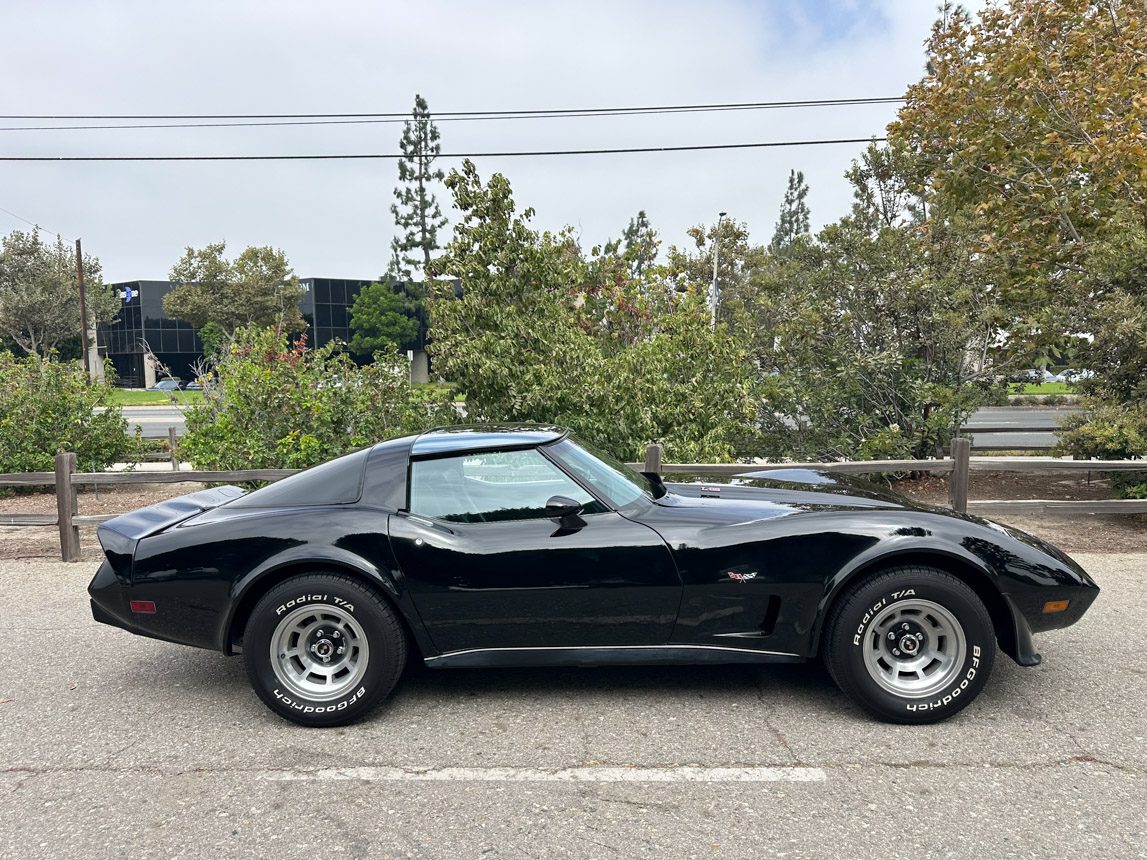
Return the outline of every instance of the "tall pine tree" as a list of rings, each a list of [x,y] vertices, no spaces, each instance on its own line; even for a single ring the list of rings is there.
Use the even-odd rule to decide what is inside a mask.
[[[641,277],[655,262],[660,244],[655,230],[652,226],[644,210],[640,210],[635,218],[631,219],[623,234],[624,249],[623,254],[633,277]]]
[[[392,259],[387,273],[398,279],[410,281],[413,270],[421,270],[424,276],[434,251],[439,250],[438,232],[447,222],[431,189],[432,184],[443,180],[444,172],[432,166],[440,152],[438,129],[430,117],[427,101],[420,95],[416,95],[412,118],[405,123],[400,145],[402,155],[399,161],[399,184],[394,191],[396,202],[390,207],[395,219],[396,233],[391,243]]]
[[[809,189],[802,171],[792,170],[788,179],[788,183],[773,237],[769,245],[769,251],[775,255],[784,255],[792,246],[799,237],[810,233],[810,211],[806,201]]]

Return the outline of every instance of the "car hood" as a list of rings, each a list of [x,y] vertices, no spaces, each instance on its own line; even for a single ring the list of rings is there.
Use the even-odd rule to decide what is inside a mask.
[[[892,509],[936,510],[866,480],[810,470],[793,469],[745,474],[724,483],[717,481],[695,481],[666,483],[670,494],[657,501],[661,504],[694,508],[710,508],[729,514],[772,516],[798,513],[803,510]]]

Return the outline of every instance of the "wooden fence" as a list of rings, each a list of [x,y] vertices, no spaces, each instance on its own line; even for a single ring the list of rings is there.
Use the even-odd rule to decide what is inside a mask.
[[[661,445],[647,446],[645,462],[628,464],[639,471],[731,477],[759,472],[801,469],[858,474],[924,472],[949,475],[949,503],[955,511],[994,514],[1050,512],[1092,514],[1147,513],[1147,500],[967,500],[970,472],[1075,472],[1147,471],[1147,460],[1068,460],[1028,457],[1011,459],[970,456],[970,441],[962,437],[953,441],[952,457],[939,459],[735,464],[663,463]],[[195,471],[179,469],[177,461],[172,471],[76,472],[76,454],[63,452],[57,454],[54,472],[0,474],[0,487],[55,486],[57,514],[0,513],[0,526],[58,526],[62,559],[67,562],[80,559],[80,527],[97,525],[116,515],[79,515],[77,487],[189,482],[210,483],[238,483],[279,480],[301,470],[267,469],[227,471]]]

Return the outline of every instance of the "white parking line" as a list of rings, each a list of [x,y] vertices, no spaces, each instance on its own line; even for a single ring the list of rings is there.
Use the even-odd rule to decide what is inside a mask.
[[[274,770],[260,772],[259,779],[275,781],[445,781],[512,782],[822,782],[827,779],[822,768],[802,767],[607,767],[603,766],[548,769],[521,767],[475,767],[411,768],[365,766],[309,770]]]

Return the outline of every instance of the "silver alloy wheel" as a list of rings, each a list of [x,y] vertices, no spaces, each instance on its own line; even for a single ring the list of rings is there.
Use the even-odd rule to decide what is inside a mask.
[[[966,652],[966,640],[962,626],[948,609],[931,601],[915,599],[898,602],[884,609],[869,626],[862,644],[865,665],[872,678],[884,689],[898,696],[909,698],[926,698],[939,692],[955,679],[964,663]]]
[[[270,657],[275,677],[295,695],[317,701],[330,701],[349,693],[365,674],[369,658],[369,646],[361,626],[349,613],[337,607],[312,605],[296,609],[280,620],[270,640]]]

